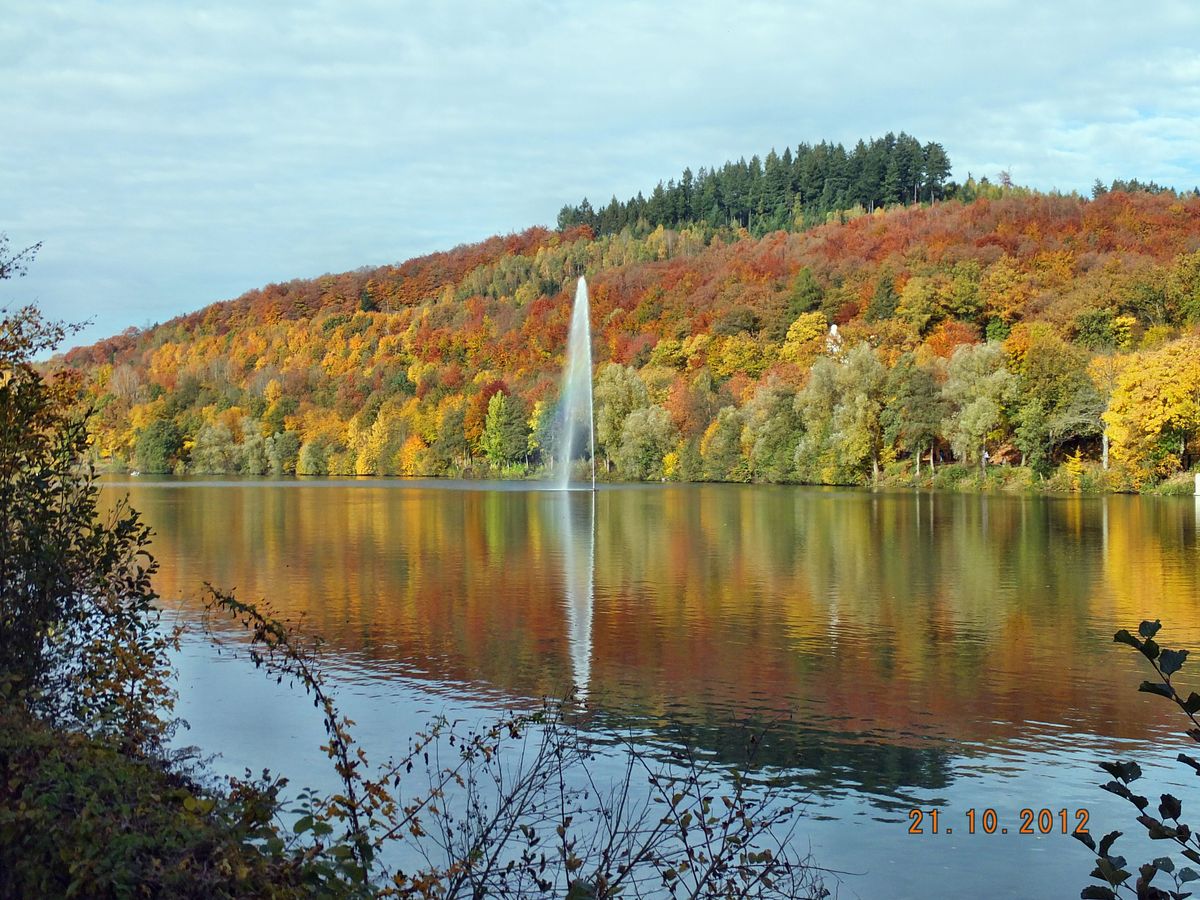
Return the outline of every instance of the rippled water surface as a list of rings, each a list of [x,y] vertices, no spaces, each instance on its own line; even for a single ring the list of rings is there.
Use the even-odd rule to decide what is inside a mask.
[[[1147,673],[1131,650],[1111,644],[1114,629],[1161,616],[1168,646],[1200,646],[1198,504],[1190,498],[1006,498],[723,485],[614,487],[568,495],[511,484],[380,481],[206,482],[140,480],[105,484],[109,499],[126,493],[156,531],[157,587],[184,622],[198,619],[202,582],[235,589],[242,599],[268,598],[283,615],[300,615],[329,642],[329,665],[365,743],[383,755],[433,713],[480,718],[499,707],[564,696],[574,685],[593,710],[595,729],[690,741],[718,759],[737,760],[750,730],[767,729],[759,763],[781,769],[808,803],[802,835],[821,864],[846,871],[838,891],[842,897],[980,896],[1001,897],[1077,896],[1091,867],[1086,849],[1064,834],[1017,835],[1021,808],[1088,810],[1092,832],[1137,829],[1122,802],[1099,790],[1095,760],[1132,754],[1151,764],[1148,791],[1195,787],[1173,763],[1182,729],[1163,703],[1135,690]],[[280,769],[302,784],[321,785],[320,724],[310,705],[195,637],[180,654],[182,713],[193,724],[187,740],[222,754],[219,769]],[[967,834],[968,810],[990,809],[1010,834]],[[908,834],[913,809],[939,809],[940,834]]]

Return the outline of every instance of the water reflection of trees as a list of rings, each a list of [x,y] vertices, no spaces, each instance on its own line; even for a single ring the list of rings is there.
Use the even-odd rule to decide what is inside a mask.
[[[889,794],[905,786],[937,786],[962,742],[1004,743],[1028,732],[1031,722],[1061,722],[1078,731],[1133,737],[1148,713],[1127,685],[1139,676],[1106,643],[1114,627],[1152,614],[1185,628],[1197,618],[1196,520],[1191,503],[1131,497],[1046,499],[856,492],[717,485],[603,491],[596,500],[594,602],[590,621],[589,692],[602,705],[656,726],[687,722],[715,753],[729,749],[725,721],[789,714],[792,722],[780,726],[771,759],[813,775],[814,785],[842,778]],[[137,487],[133,498],[156,530],[164,595],[195,595],[201,580],[237,587],[242,597],[270,596],[283,613],[304,615],[348,664],[385,676],[395,671],[524,696],[562,695],[580,668],[580,615],[571,629],[564,603],[565,549],[560,496],[536,492],[374,486]]]

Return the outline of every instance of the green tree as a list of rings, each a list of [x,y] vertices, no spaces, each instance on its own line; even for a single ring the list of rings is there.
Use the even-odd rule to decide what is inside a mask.
[[[747,481],[746,463],[741,451],[741,436],[744,424],[741,411],[731,405],[720,408],[715,420],[710,424],[701,441],[702,473],[704,479],[714,481]]]
[[[794,452],[794,467],[796,478],[805,483],[837,483],[840,479],[838,462],[833,446],[833,416],[840,398],[841,388],[838,377],[838,361],[826,357],[819,360],[812,368],[808,382],[796,397],[795,410],[803,425],[802,434]]]
[[[832,484],[861,483],[868,476],[877,477],[883,442],[883,405],[886,383],[886,371],[870,345],[859,344],[840,359],[823,359],[814,366],[809,382],[796,398],[796,408],[803,425],[803,436],[797,446],[795,457],[796,474],[803,481]]]
[[[819,309],[824,298],[824,291],[810,269],[806,266],[800,269],[790,284],[788,296],[788,315],[789,321],[794,321],[800,314]]]
[[[931,471],[933,466],[933,445],[938,436],[947,410],[934,371],[929,367],[918,364],[912,353],[905,353],[888,374],[886,392],[888,398],[882,416],[885,443],[898,445],[902,450],[913,455],[916,462],[916,475],[920,475],[920,456],[924,449],[930,449]]]
[[[877,321],[889,319],[895,314],[899,298],[895,290],[893,277],[890,272],[884,272],[877,278],[875,288],[864,315],[867,321]]]
[[[202,474],[222,474],[236,471],[239,452],[229,427],[223,423],[210,423],[200,429],[190,455],[190,468],[192,472]]]
[[[1048,473],[1055,452],[1064,444],[1075,439],[1097,435],[1102,431],[1101,418],[1105,404],[1088,373],[1089,356],[1050,332],[1039,332],[1031,340],[1020,363],[1012,418],[1015,426],[1015,440],[1027,463],[1040,474]]]
[[[262,433],[261,424],[255,420],[245,419],[242,423],[242,441],[240,447],[240,458],[237,462],[237,469],[249,475],[258,476],[263,475],[268,471],[269,463],[267,452],[266,441]]]
[[[646,387],[633,368],[611,363],[600,370],[594,388],[595,424],[595,436],[598,449],[604,453],[606,471],[611,471],[612,463],[619,448],[625,420],[632,411],[648,406],[650,402]]]
[[[895,311],[896,316],[912,325],[921,335],[927,334],[933,326],[946,317],[939,294],[939,285],[933,277],[916,276],[908,280],[901,292]]]
[[[1170,267],[1167,280],[1167,289],[1172,301],[1172,306],[1178,310],[1182,320],[1190,324],[1200,324],[1200,250],[1187,254],[1180,255]]]
[[[137,433],[134,448],[134,460],[137,468],[144,472],[158,474],[171,472],[183,451],[183,434],[172,419],[155,419]]]
[[[300,439],[298,433],[291,431],[279,431],[265,439],[265,448],[269,470],[273,475],[293,474],[296,470],[300,446]]]
[[[883,439],[882,416],[887,378],[887,372],[872,348],[866,344],[860,344],[847,353],[839,369],[840,397],[833,416],[834,446],[843,470],[853,480],[862,481],[869,463],[872,479],[878,479]]]
[[[298,453],[295,471],[297,475],[306,475],[315,476],[331,474],[329,466],[331,454],[337,449],[328,439],[322,436],[317,436],[303,442]]]
[[[748,462],[750,477],[755,480],[776,483],[791,480],[794,464],[794,455],[802,430],[802,422],[795,408],[796,391],[774,378],[768,378],[758,389],[743,410],[745,420],[744,439],[749,448]]]
[[[436,437],[430,448],[434,462],[444,471],[452,471],[465,467],[470,455],[470,447],[464,430],[467,407],[462,403],[450,403],[443,406],[440,412]]]
[[[977,345],[962,345],[955,350],[947,368],[948,377],[943,392],[949,404],[949,413],[943,427],[944,431],[957,455],[969,461],[973,459],[979,463],[980,473],[984,474],[987,443],[1002,436],[1006,420],[1006,410],[1013,397],[1017,378],[1006,368],[1003,349],[997,342]]]
[[[528,429],[527,449],[531,460],[535,462],[549,460],[554,452],[555,424],[555,418],[552,407],[545,400],[539,400],[534,403],[527,425]]]
[[[635,410],[627,417],[623,426],[620,446],[616,454],[617,471],[625,478],[633,480],[657,480],[663,478],[663,458],[674,446],[678,438],[678,432],[665,409],[659,406],[650,406]]]
[[[485,455],[492,464],[501,466],[513,463],[525,457],[529,451],[528,444],[528,431],[523,410],[519,401],[501,391],[492,396],[489,402],[480,444]]]
[[[930,142],[923,147],[924,165],[924,195],[931,201],[941,198],[944,194],[944,185],[950,174],[951,170],[950,160],[943,147],[940,143]]]

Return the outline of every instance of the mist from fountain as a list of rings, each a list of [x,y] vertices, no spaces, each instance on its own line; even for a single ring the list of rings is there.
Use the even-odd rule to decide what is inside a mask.
[[[578,281],[570,327],[561,398],[562,428],[555,468],[557,486],[559,490],[570,490],[572,464],[583,449],[583,432],[586,431],[587,446],[591,468],[591,489],[595,491],[595,470],[592,363],[589,299],[586,279],[581,276]]]

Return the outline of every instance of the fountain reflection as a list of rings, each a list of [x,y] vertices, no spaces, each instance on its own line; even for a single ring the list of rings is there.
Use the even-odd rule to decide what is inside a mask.
[[[596,494],[592,492],[586,494],[567,492],[557,499],[561,506],[561,532],[564,543],[563,550],[565,593],[564,599],[572,679],[576,698],[580,701],[586,700],[591,679],[593,605],[594,601],[595,529]]]

